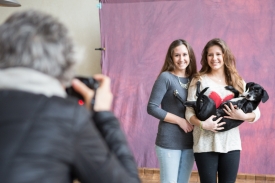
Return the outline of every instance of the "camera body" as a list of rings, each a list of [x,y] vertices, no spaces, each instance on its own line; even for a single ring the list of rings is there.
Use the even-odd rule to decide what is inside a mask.
[[[74,77],[84,83],[85,85],[91,89],[96,91],[96,90],[99,86],[99,85],[98,81],[91,77],[84,77],[76,76],[78,77]],[[76,92],[72,86],[66,88],[66,93],[70,96],[74,97],[80,100],[84,101],[84,99],[82,95],[81,95],[77,92]]]

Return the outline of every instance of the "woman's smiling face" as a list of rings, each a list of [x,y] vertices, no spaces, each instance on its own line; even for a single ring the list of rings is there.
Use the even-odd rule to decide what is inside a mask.
[[[172,53],[172,59],[175,67],[175,71],[182,71],[186,69],[190,62],[190,58],[189,55],[188,50],[185,45],[180,45],[176,47],[175,47]]]
[[[224,55],[221,48],[219,46],[215,45],[210,47],[209,46],[207,57],[207,59],[208,65],[212,68],[210,69],[215,70],[224,69],[224,62],[223,57]]]

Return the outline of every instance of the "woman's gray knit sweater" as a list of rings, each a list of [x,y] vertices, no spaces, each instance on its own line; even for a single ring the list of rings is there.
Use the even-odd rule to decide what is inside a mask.
[[[185,108],[177,98],[173,94],[174,90],[177,90],[182,99],[186,100],[187,96],[187,89],[182,88],[180,85],[179,80],[183,83],[186,83],[192,79],[188,78],[178,77],[167,71],[162,73],[157,79],[154,84],[147,107],[147,112],[151,115],[160,120],[158,127],[158,131],[156,141],[156,145],[163,148],[179,150],[186,149],[192,149],[193,145],[193,139],[192,132],[186,133],[181,129],[178,125],[163,121],[167,113],[168,112],[183,118],[185,118]]]

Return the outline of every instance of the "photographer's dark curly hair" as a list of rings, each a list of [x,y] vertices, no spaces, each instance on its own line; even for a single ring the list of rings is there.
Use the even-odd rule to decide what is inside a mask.
[[[67,28],[61,23],[50,15],[34,10],[29,10],[13,14],[0,26],[0,68],[2,69],[12,67],[25,67],[34,69],[58,79],[63,85],[68,85],[73,76],[73,67],[76,62],[73,40],[69,37]]]

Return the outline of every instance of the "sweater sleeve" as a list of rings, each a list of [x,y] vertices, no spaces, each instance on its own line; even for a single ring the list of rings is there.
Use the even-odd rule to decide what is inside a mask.
[[[255,117],[254,121],[253,121],[249,123],[254,123],[255,122],[260,118],[261,114],[259,108],[257,107],[256,109],[252,111],[255,115]]]
[[[120,126],[118,119],[114,116],[114,114],[108,111],[104,111],[100,112],[96,112],[93,116],[93,118],[98,129],[105,140],[111,152],[115,155],[126,174],[134,180],[131,181],[138,182],[139,182],[137,167],[135,160],[131,151],[128,145],[125,135],[121,129]]]
[[[120,127],[118,119],[110,112],[105,111],[105,112],[94,113],[92,121],[87,118],[85,114],[80,113],[77,118],[80,122],[74,128],[76,132],[75,151],[74,173],[76,178],[78,178],[81,183],[100,182],[105,183],[140,183],[137,167],[133,156],[128,146],[125,136]]]
[[[166,118],[167,111],[163,110],[160,106],[163,98],[167,91],[168,87],[168,82],[167,75],[164,73],[162,73],[157,79],[154,84],[152,90],[148,103],[147,108],[148,115],[149,114],[160,120],[164,120],[165,116]]]
[[[194,78],[193,78],[188,89],[188,94],[187,101],[196,101],[197,97],[196,96],[196,92],[197,88],[196,84],[198,80]],[[195,110],[191,107],[186,107],[186,111],[185,114],[186,120],[190,123],[191,123],[190,120],[191,117],[195,115]]]

